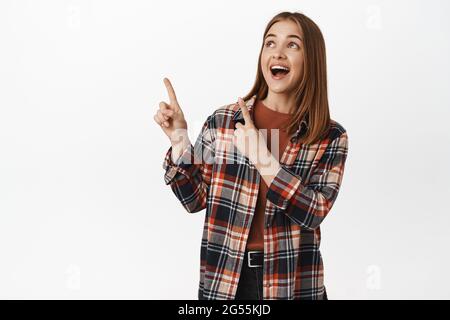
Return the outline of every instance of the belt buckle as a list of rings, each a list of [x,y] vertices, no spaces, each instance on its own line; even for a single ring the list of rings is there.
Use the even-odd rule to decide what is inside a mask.
[[[248,266],[251,267],[260,267],[263,265],[252,265],[251,262],[251,255],[249,254],[256,252],[261,252],[259,251],[248,251]]]

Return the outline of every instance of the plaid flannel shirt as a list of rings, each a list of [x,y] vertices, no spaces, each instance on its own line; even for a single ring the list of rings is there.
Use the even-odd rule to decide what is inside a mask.
[[[167,152],[163,162],[165,183],[170,187],[187,212],[194,213],[206,209],[200,252],[200,269],[198,299],[234,300],[244,257],[246,243],[255,210],[261,177],[254,165],[234,147],[230,148],[236,122],[243,119],[239,104],[229,104],[215,110],[206,120],[194,146],[188,146],[174,164],[171,158],[172,146]],[[265,211],[263,281],[263,299],[322,299],[325,292],[322,257],[319,249],[321,238],[320,225],[331,209],[336,199],[342,180],[348,149],[347,131],[336,121],[331,120],[331,126],[327,137],[314,144],[305,145],[298,142],[298,137],[307,123],[303,120],[289,142],[280,160],[281,167],[269,187]],[[256,95],[245,102],[252,118],[252,108],[256,99]]]

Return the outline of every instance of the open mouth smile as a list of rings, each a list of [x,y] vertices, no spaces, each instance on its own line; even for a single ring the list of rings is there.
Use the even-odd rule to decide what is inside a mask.
[[[280,80],[286,77],[286,76],[290,71],[289,67],[277,64],[270,67],[271,74],[273,79],[278,80]]]

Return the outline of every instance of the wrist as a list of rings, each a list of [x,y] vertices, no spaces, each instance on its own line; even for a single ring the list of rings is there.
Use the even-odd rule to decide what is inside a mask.
[[[189,139],[187,132],[187,129],[177,129],[173,131],[169,138],[172,146],[178,146],[186,143]]]
[[[180,134],[173,138],[172,140],[171,138],[172,150],[172,162],[175,163],[179,158],[182,154],[183,152],[191,143],[187,134]]]
[[[256,161],[254,162],[255,166],[259,172],[262,176],[270,176],[274,175],[278,171],[281,166],[277,159],[272,155],[270,151],[267,150],[267,152],[262,152]]]

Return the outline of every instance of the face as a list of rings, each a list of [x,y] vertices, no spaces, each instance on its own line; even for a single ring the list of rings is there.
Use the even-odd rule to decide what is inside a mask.
[[[292,91],[302,78],[303,72],[304,57],[303,52],[303,34],[295,22],[289,20],[277,22],[271,26],[265,37],[263,49],[261,55],[261,66],[263,75],[268,85],[270,91],[274,93],[288,93]],[[276,71],[280,68],[272,68],[277,65],[282,67],[286,70],[282,70]]]

